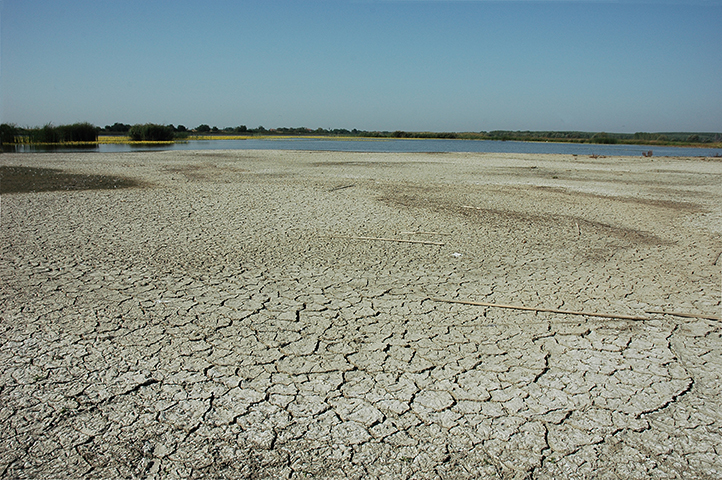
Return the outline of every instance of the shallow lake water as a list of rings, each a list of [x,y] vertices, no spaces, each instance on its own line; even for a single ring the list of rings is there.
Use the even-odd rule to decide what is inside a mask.
[[[144,151],[187,150],[291,150],[414,153],[431,152],[527,153],[542,154],[598,155],[613,156],[640,156],[651,150],[654,156],[721,156],[722,151],[717,149],[636,145],[617,145],[563,143],[478,140],[421,139],[371,139],[355,140],[294,138],[290,139],[207,140],[194,140],[171,144],[134,146],[126,144],[105,144],[89,147],[36,146],[32,145],[4,146],[5,150],[20,153],[31,153],[57,151],[72,152],[88,151],[106,153]]]

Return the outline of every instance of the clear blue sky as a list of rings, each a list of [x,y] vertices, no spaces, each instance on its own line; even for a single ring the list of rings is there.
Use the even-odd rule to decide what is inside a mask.
[[[391,0],[286,1],[34,0],[0,0],[0,122],[29,126],[87,121],[100,126],[118,122],[196,125],[332,128],[423,131],[564,130],[623,132],[696,131],[722,132],[722,0],[513,1]]]

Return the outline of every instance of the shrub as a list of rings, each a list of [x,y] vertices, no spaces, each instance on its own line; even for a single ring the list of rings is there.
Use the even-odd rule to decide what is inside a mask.
[[[614,144],[619,143],[617,139],[609,136],[606,132],[601,132],[593,135],[591,139],[591,143],[602,144]]]
[[[58,131],[52,124],[47,124],[41,127],[32,128],[28,130],[28,143],[59,143],[60,139]]]
[[[92,124],[86,122],[67,125],[61,125],[56,127],[51,124],[46,124],[45,126],[33,128],[27,130],[27,141],[30,143],[50,143],[73,142],[93,142],[97,141],[98,135],[98,129]]]
[[[107,132],[120,133],[127,133],[131,127],[131,126],[132,125],[115,122],[112,126],[108,125],[103,129]]]
[[[153,124],[136,124],[131,127],[128,133],[132,141],[172,141],[175,137],[173,129],[168,126]]]
[[[647,140],[647,141],[655,139],[655,135],[645,132],[638,132],[634,134],[633,138],[636,140]]]
[[[4,143],[15,143],[16,139],[16,136],[20,135],[20,129],[16,125],[12,124],[0,124],[0,146]]]
[[[618,143],[618,140],[614,138],[608,138],[610,137],[606,138],[594,138],[593,137],[592,142],[598,144],[614,144]]]
[[[61,142],[93,142],[97,141],[98,135],[97,128],[91,124],[86,122],[84,123],[77,123],[69,125],[63,125],[56,127],[57,135]]]

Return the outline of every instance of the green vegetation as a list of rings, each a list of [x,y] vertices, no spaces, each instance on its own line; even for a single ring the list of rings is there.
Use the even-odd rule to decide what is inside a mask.
[[[619,133],[568,131],[514,131],[502,130],[474,132],[412,132],[399,130],[393,131],[370,131],[338,128],[334,129],[298,127],[283,127],[267,129],[262,126],[250,129],[244,125],[223,128],[202,124],[191,130],[182,125],[159,125],[150,123],[133,125],[117,123],[100,128],[88,123],[77,123],[70,125],[54,126],[50,123],[42,127],[22,128],[12,124],[0,124],[0,144],[26,143],[49,144],[76,142],[97,143],[99,132],[103,135],[103,143],[124,143],[123,137],[129,137],[131,141],[162,142],[183,140],[194,134],[220,138],[231,135],[271,137],[275,136],[375,138],[382,139],[449,139],[554,142],[610,144],[628,144],[677,146],[722,147],[722,133],[694,132],[668,132],[658,133],[638,132],[633,134]]]
[[[594,134],[591,139],[591,143],[602,144],[614,144],[618,143],[618,139],[611,136],[604,132],[599,132],[601,133]]]
[[[629,134],[598,132],[560,131],[507,131],[501,130],[485,132],[411,132],[398,130],[394,131],[368,131],[360,130],[311,128],[301,127],[267,129],[261,126],[254,129],[247,129],[244,125],[234,128],[228,127],[217,133],[222,134],[234,133],[246,135],[281,136],[317,136],[342,137],[432,139],[500,140],[505,141],[567,142],[574,143],[668,145],[677,146],[718,146],[722,141],[722,133],[703,133],[695,132],[673,133],[643,133]],[[199,127],[195,132],[213,135],[216,131],[212,129],[201,131]]]
[[[11,144],[16,143],[16,137],[20,135],[21,131],[16,125],[12,124],[0,124],[0,145],[4,144],[2,143]]]
[[[159,142],[173,141],[175,137],[174,129],[170,126],[166,126],[147,123],[149,124],[140,124],[134,125],[128,130],[128,135],[132,141]]]
[[[2,128],[8,131],[8,136],[13,136],[13,142],[2,141],[5,143],[22,143],[43,144],[60,143],[83,142],[97,142],[98,136],[98,129],[88,122],[68,125],[53,126],[51,123],[41,127],[22,129],[12,126],[3,125]],[[10,133],[9,127],[14,127],[14,133]],[[5,133],[3,130],[3,137]]]
[[[397,131],[393,131],[390,136],[394,138],[424,138],[447,139],[453,139],[460,138],[458,133],[452,132],[415,132]]]
[[[109,133],[118,133],[127,134],[131,127],[132,126],[128,124],[118,123],[117,122],[112,125],[113,126],[107,125],[104,127],[103,131]]]
[[[98,135],[98,129],[92,124],[86,122],[84,123],[77,123],[70,125],[61,125],[56,128],[59,134],[60,142],[93,142],[97,141]]]
[[[551,141],[555,142],[629,144],[654,145],[685,146],[718,146],[722,141],[722,133],[680,132],[649,133],[639,132],[632,134],[597,132],[561,131],[491,131],[478,134],[471,134],[474,138],[494,140],[517,141]],[[469,134],[463,133],[457,138],[469,138]]]

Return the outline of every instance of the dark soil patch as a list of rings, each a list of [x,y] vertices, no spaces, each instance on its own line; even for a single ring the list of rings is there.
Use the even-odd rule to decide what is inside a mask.
[[[90,175],[66,173],[61,170],[18,166],[0,166],[0,194],[17,193],[25,193],[45,191],[107,189],[129,188],[140,185],[136,181],[128,178],[102,175]]]

